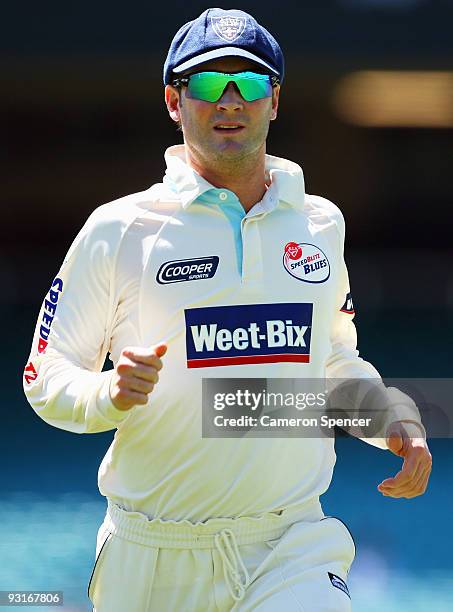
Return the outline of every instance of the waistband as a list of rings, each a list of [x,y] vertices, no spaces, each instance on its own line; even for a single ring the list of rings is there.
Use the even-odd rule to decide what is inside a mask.
[[[257,517],[246,516],[235,518],[213,518],[203,522],[193,523],[187,520],[177,521],[157,518],[151,519],[140,512],[124,510],[109,499],[104,525],[112,533],[127,540],[146,546],[165,548],[186,548],[203,549],[216,547],[216,535],[226,530],[232,532],[238,545],[247,545],[274,539],[281,537],[288,527],[294,523],[300,521],[314,522],[320,520],[324,515],[318,497],[301,504],[276,512],[267,513]]]
[[[251,581],[250,577],[239,550],[240,545],[253,544],[281,537],[289,526],[299,521],[317,521],[324,517],[318,497],[301,505],[276,512],[267,513],[259,517],[215,518],[203,522],[193,523],[187,520],[180,521],[157,519],[151,519],[142,513],[126,511],[109,500],[104,525],[112,533],[129,541],[152,547],[182,549],[186,548],[195,549],[217,549],[222,563],[225,582],[232,598],[236,601],[242,600]]]

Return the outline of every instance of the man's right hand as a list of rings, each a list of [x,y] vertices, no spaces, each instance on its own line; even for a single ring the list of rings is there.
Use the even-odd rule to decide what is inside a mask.
[[[167,351],[167,344],[161,343],[150,348],[128,347],[124,348],[116,365],[110,384],[110,398],[117,409],[126,411],[137,405],[145,405],[148,401],[148,396],[153,390],[159,378],[158,373],[163,366],[161,359]]]

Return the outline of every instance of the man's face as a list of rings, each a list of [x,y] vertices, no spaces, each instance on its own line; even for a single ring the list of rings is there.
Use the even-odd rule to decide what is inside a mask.
[[[272,97],[260,99],[250,102],[245,101],[235,84],[230,82],[217,102],[208,102],[187,97],[187,88],[183,87],[179,90],[167,85],[165,94],[168,111],[173,120],[181,122],[185,142],[189,149],[202,160],[217,161],[239,161],[254,153],[264,149],[270,121],[276,118],[279,98],[279,86],[273,88]],[[207,62],[198,66],[189,72],[214,71],[233,73],[249,70],[266,73],[264,69],[253,62],[242,58],[228,57]],[[221,129],[222,124],[237,126],[237,129]]]

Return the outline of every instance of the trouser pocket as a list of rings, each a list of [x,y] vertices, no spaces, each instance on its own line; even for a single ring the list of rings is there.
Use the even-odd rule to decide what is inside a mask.
[[[165,607],[160,606],[156,608],[150,606],[150,599],[155,580],[155,573],[159,549],[128,540],[115,533],[109,533],[108,528],[106,533],[100,532],[97,549],[98,553],[89,588],[89,597],[92,602],[95,612],[147,612],[151,609],[166,611]],[[171,575],[171,586],[173,589],[175,576]],[[173,610],[169,606],[168,610]],[[173,608],[178,610],[183,608]]]
[[[97,578],[103,558],[106,552],[107,547],[112,537],[112,533],[110,532],[101,525],[98,536],[96,550],[96,557],[88,585],[88,596],[94,604],[92,597]]]
[[[337,524],[344,535],[349,547],[350,551],[350,565],[354,561],[356,554],[356,547],[355,542],[350,530],[347,526],[342,520],[337,517],[333,516],[326,516],[323,520],[333,521]]]

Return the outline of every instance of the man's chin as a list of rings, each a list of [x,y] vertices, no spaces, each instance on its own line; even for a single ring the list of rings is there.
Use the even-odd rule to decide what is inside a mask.
[[[242,143],[229,141],[217,146],[213,147],[212,151],[208,151],[208,156],[215,159],[222,159],[226,161],[242,160],[253,154],[253,150],[250,146],[246,146]]]

